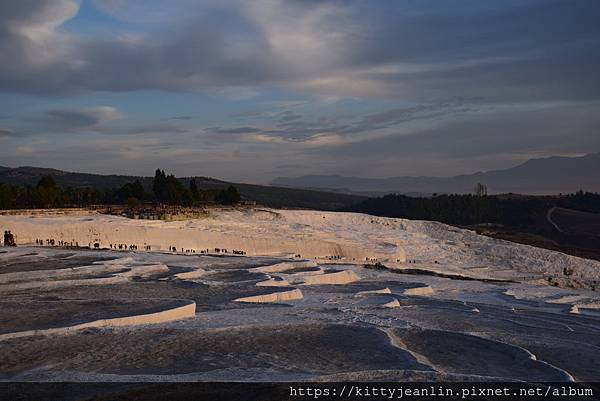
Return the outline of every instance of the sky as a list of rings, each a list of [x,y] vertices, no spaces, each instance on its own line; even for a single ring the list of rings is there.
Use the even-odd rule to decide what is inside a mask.
[[[511,167],[529,159],[554,155],[575,156],[600,151],[600,0],[185,0],[3,0],[0,7],[0,165],[12,167],[28,165],[84,172],[150,175],[159,167],[178,176],[209,176],[238,182],[269,183],[274,177],[329,174],[379,178],[408,175],[446,176]]]

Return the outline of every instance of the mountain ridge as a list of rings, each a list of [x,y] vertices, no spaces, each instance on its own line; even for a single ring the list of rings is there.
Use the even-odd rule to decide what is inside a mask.
[[[331,190],[346,193],[355,193],[377,195],[385,193],[418,193],[422,194],[443,193],[471,193],[478,182],[487,186],[490,193],[517,193],[539,195],[574,192],[580,189],[600,192],[600,153],[591,153],[580,157],[554,156],[527,160],[519,165],[504,169],[445,177],[415,176],[400,176],[379,179],[338,175],[308,175],[294,178],[286,177],[279,177],[270,182],[274,185],[297,188],[309,188],[323,190]]]

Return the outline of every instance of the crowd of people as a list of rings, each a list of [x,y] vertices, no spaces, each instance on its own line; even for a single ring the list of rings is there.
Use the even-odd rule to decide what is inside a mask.
[[[188,248],[178,248],[175,246],[169,246],[169,252],[182,253],[197,253],[206,254],[217,253],[239,255],[247,255],[246,251],[233,249],[231,252],[227,249],[221,248],[214,248],[212,251],[208,248],[197,251],[196,249]],[[36,239],[34,243],[38,246],[78,247],[79,247],[79,243],[75,241],[70,242],[61,240],[57,241],[52,238],[48,239]],[[140,249],[139,245],[133,244],[114,244],[110,243],[109,248],[113,250],[136,251]],[[9,231],[5,231],[4,240],[4,246],[16,246],[13,234]],[[102,248],[100,242],[88,243],[88,248],[98,249]],[[153,246],[144,244],[142,249],[146,251],[151,251]]]
[[[208,248],[197,251],[196,249],[183,247],[179,249],[175,246],[169,246],[169,252],[179,253],[221,254],[246,255],[246,251],[233,249],[230,253],[228,249],[222,248],[214,248],[212,251]],[[35,244],[39,246],[44,246],[75,247],[79,247],[79,243],[75,241],[70,242],[61,240],[57,241],[52,239],[36,239]],[[139,250],[138,245],[132,244],[114,244],[110,243],[108,248],[115,250],[135,251]],[[16,242],[14,236],[9,229],[4,231],[4,246],[16,246]],[[339,260],[344,258],[339,255],[330,255],[332,256],[316,257],[314,259]],[[88,243],[88,248],[100,249],[100,242]],[[378,262],[378,258],[372,258],[366,257],[364,261],[372,263]],[[151,245],[144,244],[143,249],[146,251],[152,251]],[[416,263],[416,260],[408,260],[407,263]],[[296,254],[294,258],[301,258],[301,254]],[[396,261],[400,262],[400,258]]]
[[[41,246],[55,246],[58,244],[59,247],[79,247],[79,243],[75,241],[71,241],[71,242],[61,240],[57,241],[54,240],[56,239],[36,239],[35,241],[36,245]]]
[[[111,244],[113,243],[109,244],[110,249],[126,250],[130,250],[130,251],[134,250],[138,250],[138,246],[133,244],[132,244],[128,246],[127,244]],[[150,246],[149,245],[145,245],[145,250],[150,250]]]
[[[236,255],[246,255],[246,251],[240,250],[233,250],[229,253],[228,249],[220,248],[214,248],[213,252],[210,251],[212,250],[208,248],[206,249],[199,250],[198,253],[202,254],[219,253],[226,253],[224,254],[230,253]],[[197,253],[196,249],[187,249],[182,247],[180,252],[183,253]],[[179,252],[177,247],[173,246],[169,246],[169,251],[172,252]]]

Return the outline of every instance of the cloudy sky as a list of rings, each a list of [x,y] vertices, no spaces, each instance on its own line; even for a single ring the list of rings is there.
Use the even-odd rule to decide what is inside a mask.
[[[600,150],[600,1],[596,0],[330,0],[3,0],[0,9],[0,166],[32,165],[88,172],[151,175],[157,166],[180,175],[203,175],[238,181],[268,183],[273,177],[312,174],[337,174],[373,177],[408,175],[451,175],[512,166],[530,158],[554,155],[579,155]]]

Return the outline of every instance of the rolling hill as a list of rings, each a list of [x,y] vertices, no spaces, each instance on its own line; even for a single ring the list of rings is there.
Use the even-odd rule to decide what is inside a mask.
[[[223,189],[233,185],[237,187],[243,199],[253,201],[267,206],[279,208],[301,208],[325,210],[335,210],[349,206],[365,199],[364,197],[354,195],[314,190],[297,189],[229,182],[207,177],[196,177],[197,184],[200,189]],[[59,186],[64,187],[91,187],[103,189],[119,188],[138,179],[147,191],[151,191],[153,177],[146,177],[119,175],[105,175],[62,171],[48,168],[32,167],[21,167],[13,168],[0,166],[0,183],[23,187],[36,185],[43,176],[52,175]],[[181,177],[180,180],[187,186],[191,177]]]

